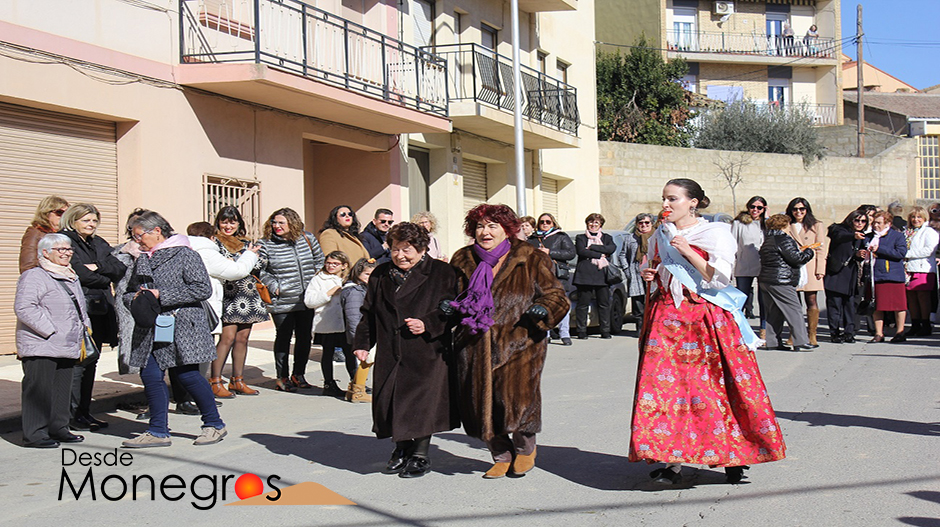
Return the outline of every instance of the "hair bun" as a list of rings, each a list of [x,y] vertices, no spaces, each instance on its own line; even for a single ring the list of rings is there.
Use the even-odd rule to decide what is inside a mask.
[[[710,204],[710,200],[707,196],[703,196],[699,201],[697,208],[698,209],[706,209]]]

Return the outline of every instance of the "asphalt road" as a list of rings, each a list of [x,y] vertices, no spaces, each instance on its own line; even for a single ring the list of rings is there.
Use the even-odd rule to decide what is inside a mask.
[[[12,525],[344,525],[589,525],[714,526],[737,525],[873,526],[896,525],[940,526],[940,338],[914,340],[902,345],[883,344],[825,345],[813,353],[759,351],[759,362],[788,444],[788,457],[780,462],[753,466],[740,486],[726,484],[721,469],[685,466],[681,487],[661,490],[649,485],[647,465],[627,462],[628,431],[637,355],[635,337],[621,336],[607,341],[593,337],[569,347],[551,346],[543,382],[543,433],[539,435],[537,467],[523,478],[481,479],[491,460],[482,444],[457,430],[434,437],[431,453],[434,472],[414,481],[380,474],[393,444],[373,438],[369,407],[315,395],[273,392],[273,380],[262,383],[262,395],[226,401],[222,411],[230,435],[220,444],[197,448],[190,443],[199,430],[200,418],[170,414],[174,440],[172,447],[131,452],[129,466],[91,466],[97,499],[86,486],[77,501],[65,482],[61,502],[58,498],[63,471],[77,490],[88,471],[62,450],[31,450],[20,447],[20,432],[3,433],[0,447],[2,523]],[[314,481],[357,505],[308,505],[235,506],[234,478],[250,472],[283,488]],[[105,417],[113,424],[101,433],[86,433],[86,441],[73,449],[75,453],[105,454],[146,427],[131,414],[119,410]],[[159,491],[160,482],[177,475],[186,489],[166,488],[167,500]],[[123,481],[129,485],[139,477],[136,501],[130,492],[113,502],[102,496],[120,497]],[[248,370],[249,378],[272,372],[272,361]],[[310,363],[308,380],[318,383],[317,364]],[[158,488],[153,501],[146,476],[153,477]],[[323,489],[301,495],[302,500],[327,495]],[[264,359],[267,350],[252,349],[252,357]],[[347,378],[337,366],[340,384]]]

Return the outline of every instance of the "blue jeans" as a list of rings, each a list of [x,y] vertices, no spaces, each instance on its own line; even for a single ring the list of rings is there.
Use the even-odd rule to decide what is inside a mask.
[[[570,310],[556,327],[558,328],[560,338],[570,338]]]
[[[148,431],[152,435],[165,438],[170,437],[168,423],[169,392],[164,379],[164,371],[160,369],[155,358],[151,354],[145,367],[141,369],[140,375],[151,414]],[[225,426],[216,407],[213,393],[207,380],[200,374],[198,364],[180,366],[172,368],[178,376],[181,383],[193,398],[202,415],[203,426],[221,429]]]

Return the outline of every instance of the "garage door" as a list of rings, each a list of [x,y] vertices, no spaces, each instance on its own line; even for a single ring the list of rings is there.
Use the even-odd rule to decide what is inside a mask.
[[[3,191],[0,195],[0,292],[0,353],[15,353],[14,339],[15,319],[13,304],[18,276],[18,259],[21,237],[31,221],[37,205],[42,198],[51,194],[59,195],[72,203],[86,202],[97,205],[103,217],[98,233],[112,244],[118,240],[117,195],[117,177],[115,131],[115,123],[77,117],[0,103],[0,187]]]
[[[478,205],[487,201],[488,197],[487,190],[487,167],[486,163],[465,159],[463,161],[463,181],[464,213]]]

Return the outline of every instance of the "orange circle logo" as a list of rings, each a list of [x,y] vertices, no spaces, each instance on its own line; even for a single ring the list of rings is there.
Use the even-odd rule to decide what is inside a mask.
[[[239,477],[235,482],[234,489],[238,498],[243,500],[252,497],[259,495],[263,493],[263,483],[260,477],[254,474],[248,473]]]

